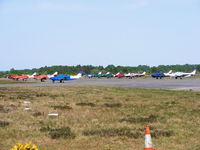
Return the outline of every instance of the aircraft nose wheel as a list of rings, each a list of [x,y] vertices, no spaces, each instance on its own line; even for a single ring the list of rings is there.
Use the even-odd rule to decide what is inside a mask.
[[[41,82],[44,82],[45,81],[44,77],[42,80],[41,78]]]
[[[62,79],[61,78],[60,83],[64,83],[64,79]]]

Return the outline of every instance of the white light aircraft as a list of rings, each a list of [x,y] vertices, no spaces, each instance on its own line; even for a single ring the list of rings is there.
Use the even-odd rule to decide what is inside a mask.
[[[141,73],[143,74],[133,73],[131,73],[125,74],[125,77],[129,78],[138,77],[142,77],[146,75],[146,72]]]
[[[195,75],[196,74],[196,70],[195,70],[190,73],[181,72],[177,72],[169,74],[170,77],[175,77],[175,79],[179,79],[178,78],[182,79],[184,77],[190,77]]]

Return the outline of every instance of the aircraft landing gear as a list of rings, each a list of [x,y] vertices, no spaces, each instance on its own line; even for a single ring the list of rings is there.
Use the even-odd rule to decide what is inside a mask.
[[[64,83],[64,79],[62,79],[61,78],[60,83]]]
[[[22,79],[24,82],[28,80],[26,79]]]
[[[45,80],[45,78],[43,78],[42,77],[41,82],[44,82]]]

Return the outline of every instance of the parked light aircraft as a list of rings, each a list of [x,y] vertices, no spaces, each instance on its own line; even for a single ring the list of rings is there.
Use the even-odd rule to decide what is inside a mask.
[[[115,77],[120,78],[124,77],[126,75],[118,73],[115,75]]]
[[[105,76],[106,78],[110,78],[114,77],[114,75],[109,73],[110,74],[106,74]]]
[[[93,76],[96,77],[101,78],[103,76],[102,73],[103,72],[100,72],[96,75]]]
[[[88,74],[83,76],[90,78],[94,77],[94,74]]]
[[[60,83],[64,83],[64,81],[69,80],[75,80],[69,77],[71,76],[63,75],[59,75],[55,77],[52,77],[50,78],[54,84],[55,81],[60,81]]]
[[[13,79],[14,80],[20,76],[18,75],[11,75],[6,78],[11,79]]]
[[[36,73],[31,74],[33,75],[23,75],[19,76],[19,75],[10,76],[8,77],[9,79],[18,80],[20,79],[25,81],[25,80],[34,78],[36,74]]]
[[[196,74],[196,70],[195,70],[190,73],[181,72],[177,72],[169,74],[170,77],[175,77],[175,79],[179,79],[178,78],[182,79],[184,77],[190,77],[195,75]]]
[[[94,77],[98,77],[99,78],[103,77],[110,78],[115,76],[109,73],[111,72],[109,72],[105,73],[107,74],[102,74],[102,72],[100,72],[96,75],[92,74],[88,74],[84,76],[90,78]]]
[[[125,77],[130,78],[130,79],[136,77],[142,77],[146,75],[146,72],[141,73],[143,74],[133,73],[131,73],[125,74]]]
[[[78,74],[74,76],[64,75],[59,75],[55,77],[51,77],[49,78],[53,81],[51,82],[60,81],[60,83],[64,83],[64,81],[69,80],[73,80],[78,79],[82,77],[82,72],[79,72]]]
[[[113,75],[109,72],[105,73],[107,74],[102,75],[102,77],[111,78],[115,76]]]
[[[160,79],[158,78],[162,79],[164,77],[168,77],[172,74],[172,70],[171,70],[167,73],[155,73],[151,75],[153,78]]]
[[[143,74],[137,74],[136,72],[135,77],[142,77],[146,75],[146,72],[141,73]]]
[[[53,73],[55,74],[49,75],[40,75],[36,77],[34,77],[34,79],[38,80],[42,80],[40,81],[43,82],[47,79],[52,78],[50,77],[54,77],[58,75],[58,72]]]

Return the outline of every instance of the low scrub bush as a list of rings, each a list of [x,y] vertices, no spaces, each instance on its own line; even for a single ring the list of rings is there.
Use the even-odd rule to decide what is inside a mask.
[[[153,130],[151,135],[153,135],[151,136],[157,138],[161,136],[165,137],[169,137],[173,135],[175,133],[171,130],[167,129],[157,129]]]
[[[37,117],[42,115],[42,113],[40,112],[36,112],[32,114],[34,115],[32,116]]]
[[[9,125],[11,123],[4,121],[0,121],[0,127],[4,127]]]
[[[55,106],[50,106],[53,107],[55,109],[65,110],[69,110],[73,108],[67,105],[57,105]]]
[[[6,95],[0,94],[0,98],[6,97]]]
[[[44,93],[38,93],[34,96],[39,97],[50,96],[48,94]]]
[[[92,130],[87,130],[83,132],[83,135],[88,136],[96,136],[107,137],[111,137],[122,136],[130,138],[138,138],[143,136],[144,135],[140,132],[136,130],[136,131],[133,130],[129,128],[110,128],[106,129],[102,129]]]
[[[74,139],[76,137],[74,133],[70,131],[72,130],[68,127],[64,127],[55,129],[49,128],[51,127],[47,127],[45,128],[41,128],[40,131],[43,132],[48,132],[51,138],[54,139],[62,138],[67,139]]]
[[[0,113],[6,113],[10,112],[10,109],[6,108],[5,109],[3,105],[0,105]]]
[[[147,117],[136,117],[124,118],[119,121],[122,122],[124,121],[130,123],[149,123],[156,122],[158,118],[158,116],[156,115],[151,115]]]
[[[81,102],[83,103],[76,103],[76,105],[81,106],[89,106],[93,107],[97,106],[93,103],[85,103]]]
[[[108,104],[110,103],[105,103],[104,106],[106,107],[115,108],[123,106],[121,105],[123,104],[118,103]]]

